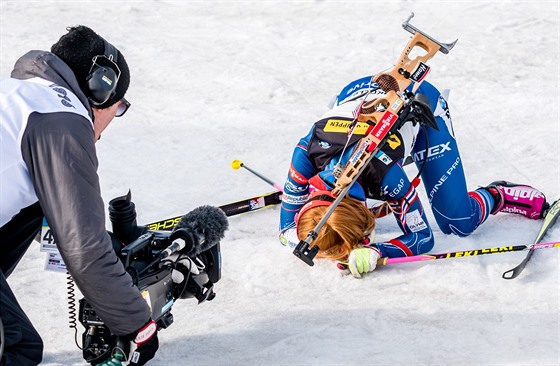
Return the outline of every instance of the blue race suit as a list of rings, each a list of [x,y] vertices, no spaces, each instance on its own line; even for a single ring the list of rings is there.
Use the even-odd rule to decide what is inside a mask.
[[[365,201],[369,198],[387,201],[392,209],[403,234],[396,238],[372,244],[380,250],[382,257],[398,257],[422,254],[432,250],[434,243],[434,237],[416,189],[403,169],[403,160],[410,155],[419,168],[424,164],[421,175],[435,219],[442,232],[466,236],[473,232],[488,217],[495,201],[487,190],[481,189],[472,192],[468,192],[462,163],[452,127],[451,119],[445,95],[425,80],[416,92],[427,96],[440,131],[426,127],[424,133],[419,125],[413,126],[411,122],[406,123],[392,136],[381,150],[371,161],[358,180],[349,191],[350,196]],[[295,215],[308,199],[311,178],[315,185],[318,179],[312,178],[318,175],[325,184],[317,189],[324,189],[334,182],[332,170],[339,160],[343,167],[354,147],[365,132],[355,133],[343,154],[340,141],[346,142],[347,127],[367,92],[368,101],[384,93],[368,76],[354,81],[344,88],[338,96],[332,109],[325,114],[298,143],[294,150],[287,179],[285,183],[280,216],[280,238],[282,243],[294,247],[298,241],[295,231]]]

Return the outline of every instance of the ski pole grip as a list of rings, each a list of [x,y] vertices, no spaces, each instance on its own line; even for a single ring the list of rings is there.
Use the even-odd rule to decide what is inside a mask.
[[[308,243],[302,239],[296,247],[293,252],[294,255],[310,266],[314,265],[313,259],[317,255],[319,248],[318,246],[314,246],[310,248]]]

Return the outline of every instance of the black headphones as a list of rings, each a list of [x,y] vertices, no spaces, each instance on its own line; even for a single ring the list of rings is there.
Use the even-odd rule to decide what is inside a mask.
[[[92,65],[86,79],[90,94],[89,99],[94,106],[98,106],[103,104],[108,101],[110,97],[114,95],[121,72],[117,65],[118,56],[118,52],[116,48],[104,39],[104,54],[100,55],[94,56],[92,60]]]

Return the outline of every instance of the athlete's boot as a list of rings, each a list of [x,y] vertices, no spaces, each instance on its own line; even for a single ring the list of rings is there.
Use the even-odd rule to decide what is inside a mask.
[[[490,192],[494,199],[495,203],[490,214],[495,214],[499,212],[505,212],[523,215],[532,219],[539,219],[544,216],[545,212],[549,207],[544,194],[540,191],[528,185],[517,184],[505,181],[494,181],[484,188]]]

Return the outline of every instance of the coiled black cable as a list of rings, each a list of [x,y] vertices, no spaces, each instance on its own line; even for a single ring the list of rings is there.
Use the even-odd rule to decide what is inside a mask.
[[[68,299],[69,321],[69,328],[74,329],[75,333],[75,338],[74,336],[75,343],[80,350],[84,349],[79,345],[78,340],[78,333],[76,319],[76,312],[75,295],[74,282],[72,277],[67,271],[67,295]]]

